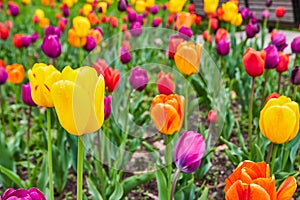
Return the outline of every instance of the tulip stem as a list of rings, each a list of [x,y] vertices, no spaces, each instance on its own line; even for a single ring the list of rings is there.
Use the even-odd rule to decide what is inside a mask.
[[[265,30],[267,26],[267,20],[268,22],[267,16],[263,21],[262,35],[261,44],[261,49],[263,49],[265,41]]]
[[[82,200],[82,193],[83,171],[83,163],[84,151],[84,147],[83,142],[84,138],[83,137],[85,136],[79,136],[78,139],[78,147],[77,164],[77,200]]]
[[[274,167],[277,153],[278,147],[280,145],[274,144],[272,155],[271,168],[271,175],[274,174]]]
[[[2,98],[3,97],[2,92],[2,88],[0,85],[0,102],[1,106],[0,104],[1,108],[1,115],[2,129],[5,136],[6,134],[6,127],[4,115],[4,102]]]
[[[266,159],[267,163],[270,163],[270,159],[272,154],[273,148],[273,144],[272,142],[269,146],[269,152],[268,150],[267,161]]]
[[[250,151],[250,157],[251,159],[252,151],[252,119],[253,101],[254,91],[255,81],[255,77],[253,77],[252,80],[251,91],[250,95],[249,110],[248,117],[249,115],[248,122],[248,136]]]
[[[30,137],[31,121],[31,114],[32,108],[33,107],[29,106],[29,110],[27,124],[27,166],[28,180],[31,180],[31,176],[30,161]]]
[[[293,99],[295,102],[297,98],[297,95],[298,85],[294,86],[294,90]]]
[[[268,80],[268,76],[269,70],[266,70],[265,73],[265,78],[262,92],[262,102],[265,98],[265,93],[266,85]]]
[[[281,20],[277,19],[276,21],[275,28],[277,31],[279,27],[279,21]]]
[[[172,169],[172,142],[171,144],[172,140],[172,135],[164,135],[165,141],[165,162],[167,163],[165,163],[167,167],[167,173],[168,171],[167,175],[168,191],[170,193],[171,186],[172,182],[171,184],[172,179],[171,181]]]
[[[189,81],[187,75],[186,77],[185,92],[185,104],[184,119],[184,128],[187,132],[188,128],[188,105],[189,93],[188,89],[189,91]]]
[[[177,180],[180,173],[180,171],[178,168],[175,173],[173,178],[171,191],[170,196],[170,200],[173,200],[174,193]]]
[[[281,93],[280,92],[281,81],[282,73],[279,73],[278,82],[278,83],[277,93]]]
[[[53,181],[53,172],[52,151],[52,147],[51,130],[51,109],[49,108],[48,107],[46,111],[47,117],[47,126],[48,148],[48,160],[49,184],[50,196],[50,200],[54,200],[54,196]]]

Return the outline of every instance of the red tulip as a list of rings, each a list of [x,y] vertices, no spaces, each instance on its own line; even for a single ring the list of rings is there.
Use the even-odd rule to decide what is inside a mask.
[[[23,46],[22,45],[22,41],[23,35],[21,34],[15,34],[13,37],[13,43],[16,48],[22,48]]]
[[[275,14],[277,18],[281,18],[285,15],[286,11],[285,7],[283,6],[278,6],[275,11]]]
[[[269,94],[265,101],[265,105],[270,99],[274,98],[276,98],[280,97],[280,94],[279,94],[275,92],[274,92],[270,94]]]
[[[217,43],[222,40],[224,40],[222,39],[226,40],[227,34],[228,34],[226,30],[227,29],[221,28],[219,28],[216,33],[215,38],[215,42]]]
[[[264,53],[262,52],[257,51],[252,48],[248,48],[245,52],[243,56],[243,63],[246,71],[250,76],[254,77],[262,75],[264,70],[265,62],[264,57]]]
[[[175,88],[175,84],[173,80],[172,74],[171,73],[165,74],[162,70],[158,75],[157,86],[158,92],[161,94],[169,95],[174,93]]]
[[[284,53],[280,52],[279,53],[279,62],[276,68],[276,71],[280,73],[282,73],[288,70],[289,64],[289,54]]]
[[[218,28],[218,19],[214,18],[211,18],[210,21],[210,29],[215,30]]]
[[[210,110],[208,114],[208,122],[211,123],[216,123],[218,120],[218,115],[216,110]]]
[[[212,37],[207,30],[203,32],[203,37],[204,41],[211,43],[212,39]]]

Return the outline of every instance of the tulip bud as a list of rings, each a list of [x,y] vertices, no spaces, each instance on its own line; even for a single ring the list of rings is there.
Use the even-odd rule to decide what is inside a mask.
[[[104,96],[104,120],[108,119],[111,113],[111,105],[112,97],[110,94],[108,97]]]
[[[203,32],[203,37],[204,41],[209,42],[207,43],[211,43],[212,39],[212,37],[207,30]]]
[[[279,54],[279,62],[277,66],[276,67],[276,71],[280,73],[282,73],[288,70],[289,62],[289,55],[281,52]]]
[[[218,120],[218,115],[216,110],[210,110],[208,114],[208,122],[211,123],[216,123]]]
[[[140,66],[137,66],[131,70],[131,73],[129,78],[129,82],[132,87],[133,88],[139,91],[141,91],[146,87],[149,80],[148,76],[147,71],[140,68]]]
[[[279,94],[275,92],[274,92],[269,95],[268,96],[265,101],[265,104],[264,105],[271,99],[280,97],[280,94]]]
[[[140,22],[136,21],[137,22],[133,22],[130,27],[130,31],[132,36],[137,37],[142,34],[142,24]]]
[[[255,23],[256,24],[250,23],[246,26],[246,30],[245,28],[246,32],[247,38],[251,38],[255,37],[255,36],[259,31],[260,27],[259,29],[259,24]]]
[[[219,28],[216,33],[215,36],[215,42],[217,43],[222,40],[226,40],[228,34],[226,30],[227,29],[221,28]]]
[[[23,189],[19,189],[15,190],[11,188],[10,188],[6,190],[2,196],[2,200],[22,199],[31,200],[46,200],[45,196],[44,195],[39,189],[35,188],[31,188],[27,190]],[[0,198],[1,200],[1,196]]]
[[[127,1],[125,0],[119,0],[118,5],[118,10],[121,12],[126,11],[127,5]]]
[[[218,44],[217,42],[216,50],[219,55],[224,56],[228,55],[228,54],[230,50],[230,41],[228,41],[224,39],[221,40],[221,42],[220,40]]]
[[[271,69],[276,68],[276,67],[279,62],[279,54],[277,48],[273,45],[272,44],[270,45],[264,49],[266,53],[265,66],[266,69]]]
[[[300,85],[300,67],[298,66],[297,66],[293,68],[291,72],[291,76],[290,81],[291,79],[292,84],[296,85]]]
[[[152,8],[151,6],[150,12],[154,15],[158,13],[159,9],[160,8],[156,5],[155,4]]]
[[[269,19],[270,15],[270,13],[266,8],[262,13],[262,19]]]
[[[23,36],[21,39],[22,47],[26,47],[25,48],[29,46],[31,43],[31,37],[29,36]]]
[[[173,35],[171,35],[169,39],[169,44],[168,51],[169,59],[174,59],[174,56],[177,50],[177,47],[185,40],[180,36],[182,35],[175,34]]]
[[[61,30],[59,28],[52,26],[47,26],[44,30],[44,32],[45,36],[52,35],[57,35],[59,38],[61,35]]]
[[[272,44],[275,45],[278,50],[278,51],[282,51],[289,45],[286,42],[286,37],[284,33],[279,32],[277,33],[273,36],[271,40],[272,40]]]
[[[284,16],[286,12],[286,10],[284,6],[278,6],[275,11],[275,14],[277,18],[281,18],[284,17]]]
[[[179,32],[185,36],[187,36],[186,40],[187,39],[191,39],[189,38],[193,37],[193,31],[189,28],[184,26],[180,26],[182,27],[179,29]]]
[[[248,48],[245,52],[243,56],[243,63],[246,71],[250,76],[254,77],[262,75],[264,70],[265,62],[262,53],[257,51],[252,48]]]
[[[33,42],[37,41],[39,37],[38,33],[32,33],[34,34],[30,35],[31,42]]]
[[[158,27],[160,25],[161,21],[161,20],[162,19],[158,18],[155,17],[152,22],[152,26],[154,27]]]
[[[41,46],[41,48],[45,55],[53,59],[57,58],[61,53],[61,45],[59,39],[57,35],[48,35],[47,37],[46,35]]]
[[[300,36],[296,37],[295,37],[291,43],[291,48],[292,52],[296,54],[300,54]]]
[[[173,93],[174,93],[175,89],[175,84],[173,80],[172,74],[170,72],[167,74],[165,74],[162,70],[158,75],[157,86],[158,92],[161,94],[169,95]]]
[[[144,22],[144,16],[142,15],[137,15],[136,20],[138,23],[139,21],[142,26]]]
[[[9,28],[5,26],[0,26],[0,38],[3,40],[7,40],[9,36]]]
[[[272,4],[272,0],[266,0],[266,7],[270,7]]]
[[[249,18],[250,14],[249,8],[244,8],[241,12],[242,19],[245,20]]]
[[[181,171],[188,174],[193,172],[197,170],[201,163],[201,160],[205,152],[206,146],[205,141],[201,134],[198,133],[193,131],[185,131],[180,137],[177,143],[176,144],[174,151],[174,161],[177,168]]]
[[[4,67],[0,67],[0,85],[4,84],[7,80],[8,78],[8,73]]]
[[[218,19],[214,18],[211,18],[210,22],[210,26],[211,30],[216,30],[218,27]]]
[[[121,46],[120,55],[120,62],[121,60],[122,64],[126,64],[130,62],[131,58],[130,52],[126,49],[122,47]]]
[[[195,24],[198,25],[200,25],[202,20],[201,16],[197,16],[195,20]]]
[[[132,10],[131,9],[128,13],[128,21],[132,23],[136,20],[137,16],[136,12]]]
[[[23,84],[22,87],[22,99],[25,104],[29,106],[36,106],[36,105],[33,100],[31,94],[31,90],[30,83],[26,83],[28,84]]]
[[[10,12],[10,14],[14,17],[18,16],[19,14],[19,8],[18,4],[15,3],[11,1],[8,3],[8,8]]]
[[[91,36],[87,36],[87,40],[85,46],[84,44],[84,49],[88,51],[92,51],[96,46],[97,45],[95,39]]]

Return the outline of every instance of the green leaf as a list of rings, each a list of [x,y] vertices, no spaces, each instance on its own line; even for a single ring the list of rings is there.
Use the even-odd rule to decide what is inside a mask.
[[[207,187],[205,187],[202,193],[202,195],[197,199],[200,200],[206,200],[208,196],[209,188]]]
[[[261,151],[261,148],[256,144],[254,144],[255,149],[254,147],[253,151],[254,149],[253,154],[253,155],[257,156],[256,157],[255,161],[259,162],[260,161],[264,161],[263,155]]]
[[[150,173],[135,175],[125,179],[122,183],[124,194],[125,195],[131,191],[131,190],[140,185],[147,182],[152,179],[155,178],[155,173],[153,172],[148,172]]]
[[[103,199],[100,193],[97,188],[97,187],[89,177],[86,179],[89,191],[89,192],[92,196],[92,199],[95,200],[103,200]]]
[[[47,158],[46,154],[45,154],[41,168],[41,170],[38,178],[37,185],[38,188],[41,188],[42,191],[45,192],[47,183],[48,183],[47,167]]]
[[[118,200],[122,198],[124,191],[123,193],[123,188],[121,184],[122,183],[116,182],[114,184],[115,187],[113,192],[109,199],[110,200]]]
[[[167,181],[165,176],[163,172],[159,169],[155,172],[157,183],[159,199],[165,200],[169,199],[169,195],[170,195],[168,192]]]
[[[20,176],[15,173],[9,169],[8,169],[5,167],[1,165],[0,166],[0,171],[3,173],[19,187],[21,188],[25,188],[26,184],[20,177]]]

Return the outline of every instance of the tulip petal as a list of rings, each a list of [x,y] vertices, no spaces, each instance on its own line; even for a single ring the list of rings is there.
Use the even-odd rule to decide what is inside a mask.
[[[276,200],[277,196],[275,182],[275,178],[273,177],[271,178],[259,178],[254,180],[253,183],[259,185],[263,188],[264,188],[267,193],[269,194],[270,198],[270,200]]]
[[[284,180],[284,181],[280,186],[277,192],[277,200],[290,200],[295,192],[297,187],[296,181],[294,177],[292,176],[291,176]]]

